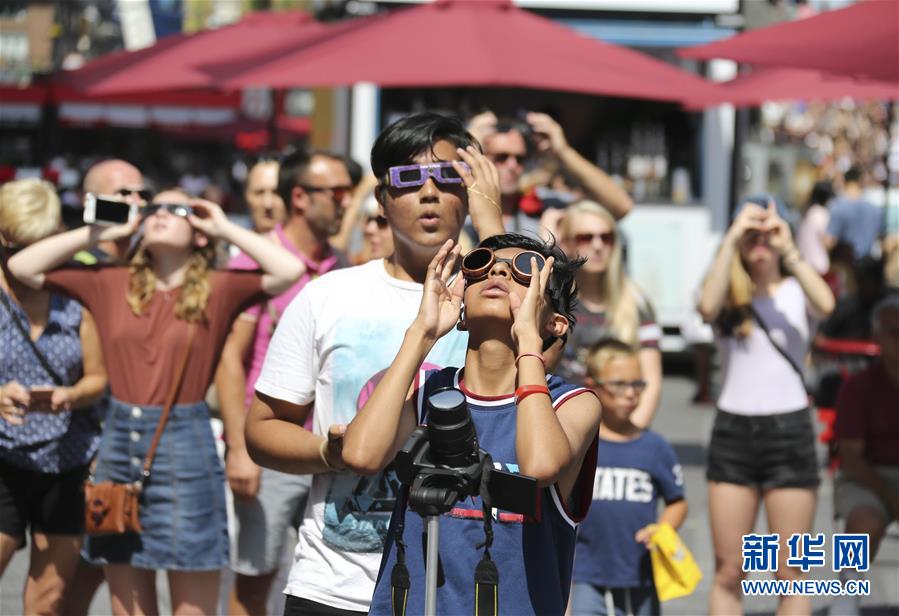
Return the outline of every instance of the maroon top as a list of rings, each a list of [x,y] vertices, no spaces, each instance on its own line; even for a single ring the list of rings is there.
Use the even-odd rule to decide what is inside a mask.
[[[126,299],[129,277],[128,267],[100,266],[64,267],[46,274],[44,288],[70,296],[82,303],[95,316],[112,396],[123,402],[148,406],[162,406],[172,384],[188,330],[188,322],[175,318],[174,309],[181,287],[166,291],[156,291],[141,316],[135,316]],[[261,289],[261,272],[218,271],[209,273],[211,289],[206,311],[207,320],[199,324],[176,403],[190,403],[203,400],[216,368],[221,351],[233,321],[242,311],[268,297]]]
[[[846,381],[841,389],[837,403],[836,436],[838,440],[853,440],[862,439],[865,443],[864,458],[872,465],[899,466],[899,388],[890,381],[880,359],[868,367],[852,376]]]

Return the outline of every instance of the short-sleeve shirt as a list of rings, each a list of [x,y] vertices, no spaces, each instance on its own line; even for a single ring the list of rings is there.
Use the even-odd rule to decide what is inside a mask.
[[[126,299],[129,281],[129,268],[99,265],[84,267],[62,267],[45,275],[45,289],[71,296],[85,305],[95,318],[109,378],[111,394],[120,401],[137,405],[162,406],[176,376],[177,365],[188,333],[188,323],[175,317],[174,311],[181,287],[165,291],[156,291],[140,316],[134,314]],[[261,287],[261,273],[221,271],[209,273],[210,291],[206,312],[207,319],[198,326],[176,403],[189,403],[203,400],[214,373],[224,343],[233,321],[245,308],[267,298]]]
[[[99,441],[99,423],[93,408],[55,413],[28,413],[24,424],[19,426],[0,420],[0,460],[19,468],[45,473],[59,473],[88,463],[96,451]],[[80,332],[83,308],[76,301],[51,293],[48,318],[44,330],[35,343],[65,386],[71,386],[83,376],[83,359]],[[0,301],[0,384],[15,380],[25,388],[55,386],[53,378],[42,365],[31,346],[13,320],[17,320],[27,332],[31,327],[24,310],[1,289],[12,312]]]
[[[659,434],[647,429],[634,440],[621,442],[600,439],[597,467],[593,485],[593,503],[579,531],[575,561],[574,581],[616,588],[648,587],[653,585],[649,551],[634,539],[636,532],[644,527],[657,521],[659,498],[668,504],[684,498],[682,469],[671,446]]]
[[[499,607],[502,614],[563,614],[567,605],[578,525],[590,506],[589,494],[595,468],[596,443],[595,439],[585,457],[574,489],[579,494],[577,511],[570,511],[556,484],[539,490],[538,513],[535,519],[500,509],[496,509],[493,526],[494,540],[490,554],[499,571]],[[440,518],[440,558],[446,583],[437,590],[437,614],[470,614],[474,605],[474,571],[484,552],[476,546],[484,539],[483,504],[480,497],[462,499]],[[464,392],[477,433],[479,446],[491,455],[494,465],[508,472],[518,473],[516,446],[517,409],[514,395],[483,397],[466,390],[463,371],[457,367],[425,372],[414,396],[421,423],[427,423],[427,407],[423,402],[437,388],[452,386]],[[408,614],[424,614],[425,578],[425,529],[421,516],[408,509],[400,510],[398,505],[393,518],[403,516],[405,528],[403,534],[411,583],[407,606]],[[380,574],[369,614],[391,615],[391,572],[396,561],[397,527],[392,523],[389,542],[385,550]],[[555,412],[573,398],[583,394],[593,395],[592,391],[566,382],[558,376],[547,375],[547,385]]]
[[[332,424],[348,424],[364,404],[400,348],[406,331],[418,312],[422,296],[422,284],[395,279],[386,272],[382,258],[361,265],[337,270],[310,282],[286,309],[274,334],[255,389],[260,393],[301,406],[314,401],[313,432],[324,436]],[[344,610],[367,611],[372,595],[398,485],[393,473],[381,473],[370,478],[347,473],[314,474],[311,489],[285,593]],[[453,330],[439,340],[426,358],[426,368],[464,363],[468,334]]]
[[[871,253],[876,241],[883,233],[884,219],[882,209],[863,199],[836,198],[830,205],[830,216],[827,228],[828,235],[851,245],[856,258],[861,258],[867,256]]]
[[[564,349],[557,371],[562,377],[571,382],[582,383],[586,373],[586,358],[591,348],[599,342],[607,338],[615,338],[619,337],[613,329],[606,311],[592,311],[581,305],[576,314],[576,324]],[[662,334],[661,328],[656,321],[652,306],[647,299],[640,297],[637,305],[639,323],[637,333],[637,341],[641,349],[658,349]]]
[[[308,282],[338,266],[338,256],[329,249],[324,258],[319,262],[311,260],[298,249],[284,234],[282,226],[277,225],[271,236],[283,247],[303,262],[306,267],[306,273],[284,293],[268,299],[265,303],[251,306],[240,316],[256,323],[251,352],[245,361],[246,381],[245,405],[248,409],[255,393],[255,383],[261,371],[264,359],[274,331],[277,324],[287,307]],[[247,253],[240,253],[229,261],[228,268],[234,270],[256,270],[260,267]]]
[[[837,414],[835,430],[837,440],[855,440],[859,439],[864,441],[864,456],[868,463],[874,465],[899,466],[899,387],[890,381],[882,362],[878,360],[863,370],[851,376],[842,386],[837,403]]]

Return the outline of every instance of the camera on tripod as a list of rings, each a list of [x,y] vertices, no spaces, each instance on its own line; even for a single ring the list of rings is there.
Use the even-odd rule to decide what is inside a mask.
[[[423,516],[433,516],[448,512],[458,500],[471,496],[480,496],[486,505],[533,517],[537,514],[537,482],[534,478],[495,469],[490,454],[479,447],[476,429],[463,392],[453,387],[444,387],[434,391],[427,399],[427,426],[417,427],[396,455],[394,465],[398,478],[409,487],[409,508]]]

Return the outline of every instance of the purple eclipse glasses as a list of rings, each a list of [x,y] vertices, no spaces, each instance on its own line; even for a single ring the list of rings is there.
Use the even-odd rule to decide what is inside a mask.
[[[415,187],[424,185],[430,176],[439,184],[462,184],[463,180],[450,162],[440,162],[427,164],[416,164],[390,167],[385,178],[385,183],[389,186],[397,188]],[[470,172],[470,168],[466,163],[459,161],[459,163],[466,171]]]

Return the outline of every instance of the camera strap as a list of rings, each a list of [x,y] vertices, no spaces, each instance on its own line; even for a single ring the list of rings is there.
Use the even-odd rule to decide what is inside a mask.
[[[491,558],[489,550],[493,542],[492,517],[492,500],[488,487],[489,474],[492,467],[492,460],[488,454],[485,459],[481,481],[480,494],[482,499],[485,541],[476,548],[484,547],[484,554],[476,567],[474,576],[475,586],[475,616],[496,616],[498,612],[498,594],[499,576],[498,569]]]
[[[406,546],[403,538],[404,528],[404,518],[408,502],[409,486],[403,483],[399,489],[398,500],[400,504],[395,526],[396,562],[391,572],[391,590],[392,612],[393,616],[404,616],[411,584],[408,569],[406,565]]]

